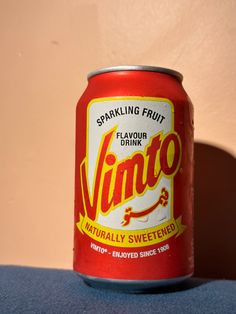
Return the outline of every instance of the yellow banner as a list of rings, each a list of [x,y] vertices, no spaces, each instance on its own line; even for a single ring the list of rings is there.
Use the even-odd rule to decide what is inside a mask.
[[[76,224],[81,233],[85,233],[91,238],[101,243],[106,244],[111,246],[122,247],[127,247],[131,248],[148,246],[159,243],[168,239],[174,236],[176,237],[183,233],[186,227],[181,222],[182,217],[181,216],[176,219],[172,219],[160,225],[151,228],[139,230],[124,230],[112,229],[98,224],[90,219],[86,216],[84,217],[80,214],[80,221]]]

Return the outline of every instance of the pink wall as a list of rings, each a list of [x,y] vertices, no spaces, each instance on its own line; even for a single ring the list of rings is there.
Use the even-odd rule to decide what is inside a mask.
[[[189,1],[131,0],[127,1],[115,0],[50,0],[33,1],[27,0],[6,0],[0,2],[0,36],[1,40],[0,77],[1,92],[0,115],[1,167],[0,186],[0,263],[54,267],[71,267],[72,258],[73,203],[75,105],[86,85],[86,76],[88,72],[99,67],[123,64],[142,64],[164,66],[176,69],[184,74],[184,85],[192,99],[195,109],[195,141],[211,144],[232,154],[236,152],[236,129],[235,125],[236,109],[235,77],[236,69],[236,2],[228,0],[222,1]]]

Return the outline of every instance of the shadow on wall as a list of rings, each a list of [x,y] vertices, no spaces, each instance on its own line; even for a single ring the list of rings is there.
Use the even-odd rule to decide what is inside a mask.
[[[208,145],[200,143],[195,143],[195,208],[194,213],[195,229],[194,233],[195,239],[195,276],[210,278],[219,278],[236,279],[236,186],[235,182],[236,178],[236,160],[232,155],[221,149]]]

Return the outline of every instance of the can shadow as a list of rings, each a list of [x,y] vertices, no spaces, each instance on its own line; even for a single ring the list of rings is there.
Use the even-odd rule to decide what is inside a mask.
[[[165,294],[179,292],[184,291],[198,287],[206,284],[213,281],[212,279],[193,278],[189,278],[182,282],[174,285],[155,288],[145,289],[147,290],[140,292],[143,294]]]
[[[229,153],[219,148],[202,143],[195,143],[195,183],[194,225],[195,259],[195,277],[214,278],[236,279],[236,253],[235,249],[236,229],[236,186],[235,182],[236,176],[236,158]]]

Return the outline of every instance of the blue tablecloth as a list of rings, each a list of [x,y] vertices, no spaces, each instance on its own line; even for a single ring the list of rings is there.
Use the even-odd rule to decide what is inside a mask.
[[[173,313],[177,314],[192,313],[202,313],[227,314],[236,313],[236,281],[226,280],[208,280],[193,278],[189,280],[186,284],[172,289],[172,291],[164,290],[147,294],[127,294],[106,290],[101,290],[92,288],[84,284],[83,282],[76,274],[69,270],[46,269],[25,267],[7,266],[0,266],[0,314],[21,313],[53,313],[57,314],[84,313],[110,313],[130,313],[160,313],[164,314]]]

